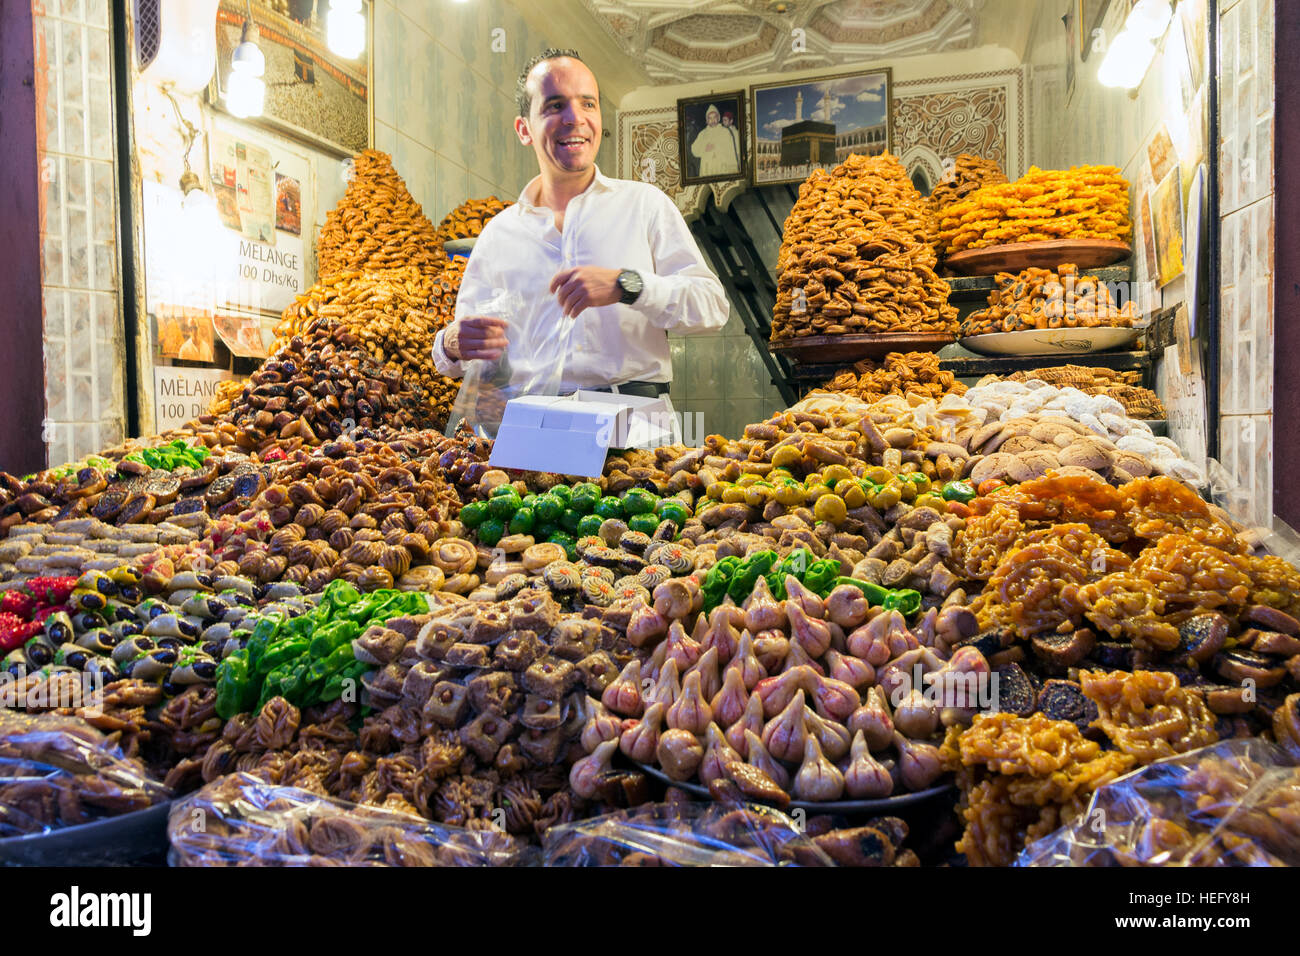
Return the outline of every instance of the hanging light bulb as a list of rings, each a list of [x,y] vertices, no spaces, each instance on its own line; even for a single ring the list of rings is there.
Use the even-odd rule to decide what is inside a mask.
[[[1141,82],[1155,54],[1155,48],[1151,40],[1126,30],[1120,32],[1110,44],[1098,70],[1098,80],[1103,86],[1130,89],[1137,87]]]
[[[1172,11],[1168,0],[1139,0],[1129,14],[1125,24],[1124,30],[1135,34],[1140,37],[1153,41],[1157,40],[1163,35],[1170,20]]]
[[[241,41],[232,55],[232,67],[225,96],[228,110],[236,117],[247,118],[262,115],[265,97],[265,83],[262,78],[265,72],[265,58],[257,44],[249,39],[252,18],[251,6],[241,32]]]
[[[203,188],[197,175],[188,169],[181,177],[180,184],[183,196],[181,204],[182,210],[182,223],[186,240],[200,257],[201,261],[213,266],[224,251],[223,235],[224,227],[221,221],[215,198]]]
[[[365,19],[361,11],[361,0],[330,0],[330,7],[327,17],[327,40],[330,50],[339,56],[348,59],[355,59],[364,51],[366,42],[366,30]]]

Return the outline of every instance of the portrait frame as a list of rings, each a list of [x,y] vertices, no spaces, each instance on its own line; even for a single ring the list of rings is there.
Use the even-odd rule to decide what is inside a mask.
[[[366,45],[359,59],[345,61],[327,48],[324,22],[315,22],[310,26],[294,24],[270,8],[266,0],[251,0],[254,28],[249,38],[257,42],[267,60],[265,80],[267,90],[264,111],[260,116],[239,120],[346,159],[374,145],[374,108],[373,67],[375,3],[371,0],[361,0],[366,24]],[[217,16],[218,43],[217,66],[207,88],[207,101],[213,108],[230,116],[223,97],[232,51],[247,15],[247,0],[220,0]],[[346,109],[322,109],[314,120],[291,108],[295,88],[307,82],[279,66],[287,50],[295,65],[309,61],[314,83],[317,68],[325,75],[321,82],[341,87]],[[322,125],[336,122],[344,114],[353,134],[345,140]],[[323,12],[329,8],[326,0],[313,0],[318,20],[323,21]],[[354,99],[364,99],[364,106],[355,105]]]
[[[878,67],[869,70],[825,75],[750,86],[750,178],[753,186],[761,186],[802,183],[815,168],[831,169],[852,154],[876,155],[894,150],[894,121],[892,68]],[[800,125],[810,128],[808,135],[819,140],[816,145],[807,144],[808,156],[804,163],[782,163],[785,153],[786,127]],[[804,111],[792,106],[798,93],[819,94],[824,105],[818,108],[816,98],[808,108],[809,118],[801,118]],[[833,120],[846,109],[850,109],[850,121],[859,123],[841,134]],[[814,116],[830,102],[832,123],[817,120]],[[834,139],[833,155],[828,159],[823,158],[823,151],[831,147],[825,126],[831,127],[830,137]],[[844,107],[841,98],[849,96],[861,106]],[[843,137],[862,140],[854,143],[840,142]],[[801,153],[805,145],[791,143]],[[766,128],[772,135],[759,137]],[[879,107],[864,104],[880,103]]]
[[[733,91],[677,99],[679,155],[682,185],[687,186],[722,181],[734,181],[748,178],[748,128],[746,124],[746,97],[744,89]],[[692,148],[697,137],[706,124],[705,114],[710,106],[715,106],[724,116],[729,112],[733,114],[738,165],[737,171],[706,175],[691,172],[698,167],[701,161],[692,154]]]

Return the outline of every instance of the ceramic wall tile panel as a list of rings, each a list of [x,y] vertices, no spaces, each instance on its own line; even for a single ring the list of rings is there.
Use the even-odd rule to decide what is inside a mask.
[[[36,45],[38,108],[45,118],[39,145],[42,195],[42,277],[44,308],[47,418],[42,427],[49,463],[58,465],[104,448],[103,435],[122,436],[125,414],[123,329],[117,298],[118,283],[117,214],[109,26],[110,0],[65,0],[34,7],[34,41]]]
[[[1220,101],[1221,237],[1221,317],[1220,396],[1222,417],[1219,426],[1221,462],[1236,478],[1235,502],[1246,519],[1266,523],[1272,516],[1273,382],[1274,348],[1273,325],[1273,264],[1274,218],[1273,191],[1274,33],[1272,0],[1239,0],[1220,4],[1220,47],[1223,70]]]

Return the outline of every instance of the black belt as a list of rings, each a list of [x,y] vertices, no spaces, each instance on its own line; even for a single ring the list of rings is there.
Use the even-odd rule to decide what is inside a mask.
[[[613,386],[585,387],[585,390],[634,395],[639,397],[654,398],[670,393],[669,383],[640,381],[631,381]]]

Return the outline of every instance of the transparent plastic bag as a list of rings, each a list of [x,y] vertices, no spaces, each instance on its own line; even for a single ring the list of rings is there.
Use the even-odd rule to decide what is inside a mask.
[[[1084,814],[1073,824],[1029,845],[1016,861],[1016,866],[1300,866],[1300,769],[1281,747],[1259,738],[1232,740],[1155,762],[1098,789]]]
[[[43,833],[139,811],[170,798],[171,793],[164,785],[150,778],[140,761],[126,757],[117,745],[81,719],[49,713],[34,715],[0,712],[0,839]]]
[[[523,842],[498,830],[470,830],[448,826],[404,813],[355,804],[295,787],[274,785],[246,772],[221,777],[172,807],[168,823],[169,863],[173,866],[313,866],[324,865],[417,867],[519,865],[528,859]]]
[[[569,351],[573,321],[565,319],[549,324],[543,320],[540,297],[530,305],[519,294],[497,287],[486,300],[466,307],[465,315],[501,318],[506,321],[507,348],[497,360],[475,359],[464,363],[462,380],[445,433],[450,436],[463,420],[479,436],[495,437],[508,401],[524,395],[560,395],[566,356]]]
[[[595,818],[552,827],[543,834],[543,866],[835,866],[830,857],[806,836],[789,816],[766,806],[670,802],[644,805]]]

